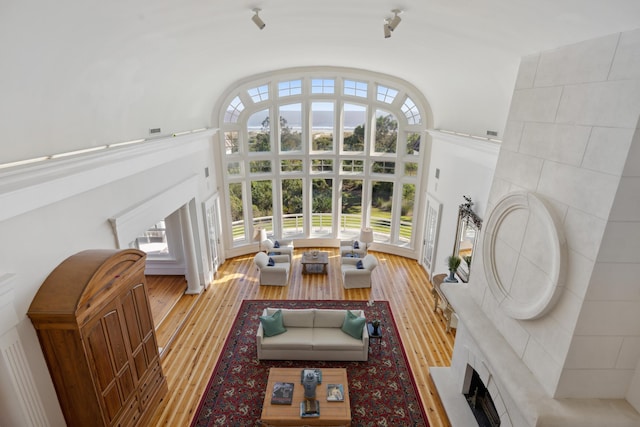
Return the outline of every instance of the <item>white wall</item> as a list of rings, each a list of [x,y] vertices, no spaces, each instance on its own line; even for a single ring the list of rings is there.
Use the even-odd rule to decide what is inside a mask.
[[[213,160],[211,134],[202,134],[154,141],[113,154],[102,153],[99,167],[94,164],[95,156],[42,165],[21,171],[4,171],[0,176],[2,183],[11,183],[11,189],[6,185],[0,186],[0,201],[11,203],[12,211],[19,212],[21,203],[26,207],[23,213],[16,215],[4,215],[0,223],[0,276],[5,273],[12,273],[13,299],[12,306],[18,317],[17,332],[27,358],[27,365],[32,374],[49,423],[54,426],[65,425],[35,332],[26,314],[33,297],[46,277],[60,262],[79,251],[95,248],[118,248],[117,241],[109,219],[127,210],[196,174],[197,178],[193,196],[196,200],[198,218],[202,215],[201,202],[216,190],[215,173],[204,179],[204,167],[212,168]],[[66,171],[66,178],[59,182],[59,200],[31,209],[33,198],[51,199],[51,195],[39,194],[41,190],[56,191],[54,186],[47,186],[46,182],[28,177],[61,168]],[[13,399],[20,399],[12,391],[9,384],[2,383],[0,392],[3,407],[19,407]],[[147,226],[154,224],[159,218],[151,211]],[[69,187],[78,188],[77,193],[68,195],[65,189]],[[199,251],[204,254],[207,249],[200,245]],[[92,173],[99,169],[100,177]],[[89,162],[93,167],[84,167]]]

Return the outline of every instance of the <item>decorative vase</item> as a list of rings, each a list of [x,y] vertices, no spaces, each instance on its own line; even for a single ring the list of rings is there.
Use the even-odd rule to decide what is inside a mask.
[[[378,326],[374,325],[373,326],[373,335],[379,335],[379,324]]]
[[[454,270],[450,270],[449,276],[443,281],[453,283],[459,282],[458,281],[455,276],[455,272]]]

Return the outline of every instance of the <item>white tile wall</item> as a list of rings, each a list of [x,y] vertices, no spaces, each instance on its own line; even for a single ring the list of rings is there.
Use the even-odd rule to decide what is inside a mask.
[[[610,80],[615,80],[636,79],[640,78],[640,56],[637,51],[640,51],[640,29],[627,32],[621,34],[620,40],[613,63],[609,77]]]
[[[560,201],[602,219],[607,219],[616,193],[619,179],[615,176],[600,173],[554,162],[546,161],[539,178],[538,191],[542,194]]]
[[[640,177],[623,177],[620,181],[616,197],[616,201],[612,209],[611,214],[609,219],[612,221],[623,221],[628,222],[633,221],[637,222],[640,221]]]
[[[520,152],[526,154],[570,165],[578,166],[582,162],[591,130],[589,126],[575,126],[563,124],[543,123],[528,123],[524,126],[524,130],[520,147]]]
[[[619,128],[615,128],[593,127],[591,133],[588,144],[582,164],[584,168],[611,174],[618,175],[623,169],[635,130],[627,128],[623,129]]]
[[[625,263],[640,263],[640,249],[639,245],[640,239],[640,222],[609,222],[607,225],[597,260],[600,262]]]
[[[575,398],[601,398],[605,397],[611,399],[624,399],[627,390],[627,386],[629,379],[633,374],[633,370],[598,369],[578,370],[566,369],[562,374],[560,385],[556,394],[558,398],[570,397]]]
[[[500,154],[496,167],[495,176],[502,178],[508,178],[514,185],[531,190],[536,188],[541,170],[543,166],[543,159],[512,152],[504,151]]]
[[[640,276],[640,264],[622,263],[597,263],[593,271],[590,284],[586,298],[595,301],[603,300],[614,301],[636,301],[640,302],[640,286],[638,286],[638,279]]]
[[[516,190],[535,191],[549,202],[552,212],[561,220],[567,243],[566,287],[554,307],[543,318],[532,321],[515,321],[504,314],[487,286],[483,271],[474,270],[479,289],[472,291],[476,299],[482,299],[482,310],[551,396],[616,398],[625,397],[640,411],[640,140],[640,29],[629,33],[616,34],[522,58],[488,205],[488,214],[503,195]],[[507,243],[517,238],[503,237],[495,257],[507,262],[499,267],[500,274],[507,277],[517,273],[512,263],[519,255]],[[535,281],[522,279],[536,297]],[[544,246],[544,239],[527,239],[533,246]],[[530,296],[525,289],[520,288],[523,300]]]
[[[571,346],[571,350],[568,352],[565,367],[567,369],[610,369],[615,368],[623,341],[623,337],[619,336],[606,336],[602,337],[596,336],[574,336]]]
[[[515,85],[516,89],[532,88],[533,87],[537,69],[540,56],[539,54],[534,54],[532,55],[526,56],[521,59],[520,67]]]
[[[584,302],[577,326],[575,331],[575,335],[590,336],[638,336],[640,323],[640,310],[638,310],[638,302],[634,301],[593,301],[589,300]]]
[[[512,100],[509,120],[535,122],[553,122],[555,119],[563,88],[561,87],[550,87],[548,88],[524,89],[515,91]]]
[[[618,41],[619,35],[615,34],[595,40],[588,41],[548,51],[541,54],[535,81],[535,87],[555,86],[588,82],[602,81],[606,80],[609,72]]]
[[[563,86],[562,99],[558,108],[557,123],[566,123],[597,126],[602,126],[626,128],[635,128],[640,110],[640,80],[631,80],[627,81],[612,81],[587,84]],[[525,106],[519,107],[526,111]]]

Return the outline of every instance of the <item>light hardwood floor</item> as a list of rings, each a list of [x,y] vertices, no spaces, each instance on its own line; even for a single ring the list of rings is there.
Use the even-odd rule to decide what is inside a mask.
[[[302,275],[300,260],[302,249],[295,252],[289,286],[259,286],[257,270],[253,263],[253,254],[227,260],[221,267],[214,282],[199,297],[187,296],[188,303],[177,303],[189,307],[189,317],[180,331],[172,337],[162,355],[162,366],[168,382],[169,392],[154,415],[151,426],[189,426],[212,372],[229,330],[243,299],[313,299],[386,300],[390,303],[409,362],[431,426],[437,427],[450,425],[429,374],[429,366],[449,366],[453,349],[454,333],[446,333],[444,320],[440,313],[433,313],[433,297],[426,273],[416,260],[371,251],[378,258],[379,266],[373,273],[373,289],[343,289],[340,273],[339,251],[334,248],[316,248],[329,252],[329,275]],[[173,335],[160,325],[166,336]]]

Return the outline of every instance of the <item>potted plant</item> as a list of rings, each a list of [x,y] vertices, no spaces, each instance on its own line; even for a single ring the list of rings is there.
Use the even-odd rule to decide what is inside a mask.
[[[467,255],[463,257],[465,262],[467,265],[469,272],[470,270],[470,265],[472,260],[472,256],[471,255]]]
[[[452,255],[447,258],[448,268],[450,273],[449,275],[445,280],[445,281],[450,282],[457,282],[459,281],[455,278],[455,274],[461,263],[462,259],[458,256],[457,256]]]

